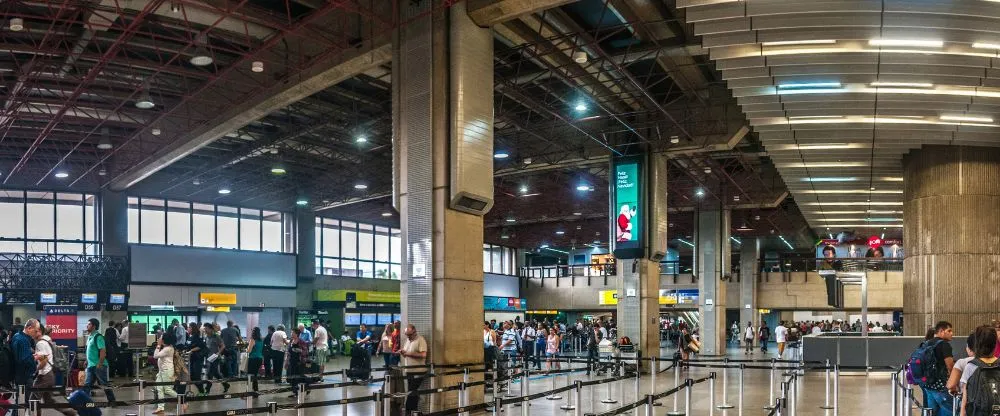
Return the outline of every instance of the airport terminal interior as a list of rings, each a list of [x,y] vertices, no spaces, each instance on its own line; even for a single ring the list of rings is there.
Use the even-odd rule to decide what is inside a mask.
[[[1000,291],[1000,1],[979,0],[0,0],[0,415],[415,415],[806,415],[995,415],[1000,406]]]

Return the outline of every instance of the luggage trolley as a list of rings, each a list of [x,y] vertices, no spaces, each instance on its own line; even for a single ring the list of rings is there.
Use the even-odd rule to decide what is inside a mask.
[[[615,355],[619,364],[622,366],[622,374],[635,374],[638,370],[638,363],[639,353],[628,336],[621,338],[617,346]]]

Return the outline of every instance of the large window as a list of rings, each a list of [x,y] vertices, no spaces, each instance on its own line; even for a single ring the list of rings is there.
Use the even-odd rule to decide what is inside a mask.
[[[168,200],[128,197],[129,242],[133,243],[174,245],[290,253],[294,252],[293,239],[285,238],[293,232],[293,223],[291,214],[275,211]]]
[[[401,271],[400,262],[401,242],[399,229],[327,218],[318,218],[316,220],[316,273],[322,275],[372,278],[381,279],[399,279]]]
[[[512,248],[487,244],[483,244],[483,268],[484,272],[488,273],[510,275],[514,275],[516,271],[515,268],[516,261],[515,260],[516,250]]]
[[[100,243],[96,232],[97,228],[96,198],[94,194],[61,193],[34,191],[0,190],[0,252],[9,253],[53,254],[100,254]]]

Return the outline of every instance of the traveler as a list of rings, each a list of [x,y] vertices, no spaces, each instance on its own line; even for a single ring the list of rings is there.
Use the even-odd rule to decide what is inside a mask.
[[[270,379],[273,377],[272,372],[272,365],[270,357],[272,356],[271,339],[275,331],[275,327],[272,325],[267,326],[268,333],[264,337],[262,341],[263,345],[263,355],[264,377]]]
[[[371,331],[367,329],[367,325],[361,324],[358,331],[355,333],[356,346],[366,349],[371,354],[373,341]]]
[[[487,370],[492,369],[498,359],[497,350],[497,345],[499,344],[496,333],[493,330],[489,321],[484,321],[483,326],[484,361]]]
[[[762,322],[759,328],[758,333],[758,337],[760,341],[761,351],[766,353],[767,349],[767,344],[770,334],[770,330],[765,322]]]
[[[499,349],[505,356],[500,359],[509,360],[512,367],[515,366],[515,362],[517,355],[518,346],[517,339],[518,338],[516,333],[509,322],[503,322],[503,331],[501,335]]]
[[[395,355],[393,359],[393,365],[400,365],[400,357],[399,353],[402,347],[401,336],[402,332],[401,327],[401,322],[397,320],[393,324],[392,346],[392,350]]]
[[[392,339],[393,325],[390,323],[385,325],[375,354],[382,354],[385,367],[390,367],[392,364],[392,358],[393,354],[392,349]]]
[[[224,360],[225,351],[224,342],[220,335],[216,332],[216,326],[211,323],[204,323],[205,333],[205,342],[208,348],[208,355],[207,360],[209,363],[209,368],[207,376],[208,380],[223,380],[226,378],[223,372],[226,364]],[[230,385],[227,381],[222,381],[223,393],[227,393]],[[211,392],[212,383],[206,383],[206,388],[209,393]]]
[[[698,348],[696,341],[690,333],[689,335],[688,329],[685,327],[681,329],[681,346],[680,350],[681,354],[681,359],[685,361],[689,360],[690,356],[690,353],[695,352],[695,353],[699,352],[700,348]]]
[[[99,331],[100,322],[97,318],[92,318],[88,321],[87,332],[90,334],[86,343],[86,350],[87,364],[85,384],[87,393],[92,396],[92,387],[97,384],[108,386],[108,374],[106,354],[106,342],[104,337]],[[110,388],[105,388],[104,391],[109,402],[116,402],[114,391]]]
[[[39,330],[34,332],[32,337],[35,344],[35,351],[33,358],[37,360],[36,375],[32,385],[32,389],[43,389],[37,393],[42,403],[47,404],[55,404],[52,392],[47,390],[55,386],[54,352],[57,347],[53,343],[51,339],[48,335],[42,335],[46,328],[39,328]],[[76,416],[77,412],[70,408],[57,408],[56,410],[65,415],[72,416]]]
[[[974,347],[975,349],[975,333],[971,333],[967,338],[966,343],[966,357],[955,361],[954,367],[950,373],[946,386],[950,394],[956,396],[960,394],[965,384],[960,384],[963,371],[968,363],[975,358]]]
[[[187,343],[186,337],[187,333],[186,328],[176,319],[172,319],[171,327],[174,333],[176,340],[174,345],[177,346],[183,345]]]
[[[526,323],[523,329],[519,330],[519,335],[522,341],[523,359],[524,357],[525,367],[527,367],[527,363],[533,361],[535,356],[535,342],[537,335],[537,331],[531,323]]]
[[[119,365],[117,364],[119,352],[118,354],[119,347],[118,338],[119,334],[115,327],[115,321],[109,321],[108,326],[105,330],[104,335],[106,341],[107,355],[109,378],[112,378],[118,375],[123,375],[118,373]]]
[[[993,353],[997,344],[997,335],[993,327],[986,325],[978,327],[974,332],[975,344],[973,350],[975,358],[966,365],[963,371],[961,381],[963,385],[962,414],[968,416],[988,416],[996,414],[996,408],[1000,406],[1000,392],[995,388],[1000,382],[1000,363]]]
[[[936,324],[934,328],[934,337],[930,340],[923,342],[913,354],[908,365],[918,385],[923,388],[925,400],[924,406],[933,410],[934,414],[941,415],[951,415],[953,407],[951,397],[946,386],[947,377],[954,365],[954,360],[950,343],[953,336],[952,325],[944,320]],[[977,345],[979,340],[977,335]]]
[[[408,324],[404,335],[406,338],[400,350],[399,354],[405,367],[423,366],[426,362],[427,353],[428,349],[426,340],[418,334],[413,324]],[[419,396],[413,393],[418,390],[425,377],[425,373],[423,369],[419,368],[407,368],[405,371],[407,378],[407,389],[408,393],[405,403],[405,410],[406,414],[416,411],[419,403]]]
[[[189,371],[193,382],[195,382],[203,380],[203,372],[206,353],[208,349],[204,339],[201,335],[198,324],[191,322],[188,327],[188,351],[190,355],[190,362]],[[205,396],[207,391],[204,383],[197,383],[196,385],[200,396]]]
[[[252,384],[252,392],[258,392],[258,380],[260,369],[264,360],[263,351],[264,344],[261,335],[259,327],[254,327],[249,338],[249,343],[247,348],[248,354],[247,369],[247,373],[251,380]]]
[[[317,363],[319,367],[320,373],[325,372],[325,367],[329,353],[329,337],[327,329],[321,325],[319,319],[315,319],[312,321],[313,337],[312,345],[313,343]]]
[[[549,330],[546,339],[546,343],[545,354],[547,358],[547,369],[550,370],[557,369],[555,370],[561,369],[561,363],[555,358],[558,354],[561,343],[561,337],[554,328]]]
[[[239,353],[237,345],[240,341],[241,337],[239,330],[234,327],[234,322],[230,320],[226,322],[226,328],[222,330],[220,334],[223,344],[223,349],[220,359],[224,360],[222,366],[222,373],[226,378],[239,376]],[[228,387],[224,390],[228,391]]]
[[[270,357],[274,383],[280,383],[284,364],[285,353],[288,341],[286,333],[284,331],[285,327],[280,324],[272,335],[271,340],[271,346],[272,354]]]
[[[157,346],[153,356],[157,361],[158,372],[155,381],[158,383],[171,383],[175,381],[174,363],[175,351],[174,346],[176,339],[173,329],[166,331],[157,341]],[[171,384],[156,385],[154,389],[159,399],[176,398],[178,395]],[[160,415],[165,414],[165,406],[162,402],[156,405],[156,410],[152,413]]]
[[[313,337],[311,332],[306,327],[304,323],[298,323],[297,327],[300,332],[300,339],[306,343],[307,345],[311,345]]]
[[[546,327],[539,323],[536,326],[534,323],[536,336],[534,344],[534,361],[536,370],[541,370],[541,359],[545,352],[546,348],[546,342],[547,332]]]
[[[288,346],[288,380],[291,384],[292,388],[292,393],[289,397],[294,398],[298,398],[299,389],[299,385],[304,383],[308,384],[304,376],[307,365],[309,346],[305,341],[301,339],[302,331],[298,328],[292,329],[292,336]]]
[[[14,383],[17,385],[29,386],[33,380],[33,376],[38,366],[36,359],[31,347],[35,344],[34,340],[38,337],[39,325],[38,321],[34,319],[28,319],[21,331],[15,333],[12,338],[11,345],[14,361]],[[30,391],[26,391],[24,397],[25,404],[29,404]]]
[[[754,329],[751,321],[748,321],[743,336],[745,344],[745,355],[752,355],[753,353],[752,349],[754,337]]]
[[[124,320],[119,323],[120,327],[118,340],[119,350],[118,364],[119,366],[119,374],[131,377],[135,377],[135,368],[132,364],[132,356],[129,350],[128,335],[129,337],[129,320]]]
[[[600,328],[597,322],[594,327],[582,334],[586,335],[587,361],[586,375],[589,376],[591,371],[596,371],[596,367],[598,363],[599,356],[600,332]]]
[[[777,358],[782,359],[783,355],[788,334],[788,329],[785,325],[785,321],[780,321],[779,325],[775,329],[775,339],[777,344],[778,350]]]

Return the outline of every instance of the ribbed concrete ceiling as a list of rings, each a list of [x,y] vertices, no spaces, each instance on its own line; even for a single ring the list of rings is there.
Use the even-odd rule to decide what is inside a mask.
[[[822,1],[811,0],[678,0],[678,7],[686,9],[686,19],[693,26],[773,160],[811,226],[821,235],[846,229],[872,233],[885,227],[898,233],[902,226],[902,155],[925,144],[1000,146],[1000,33],[1000,3],[984,0],[946,1],[882,0]]]

